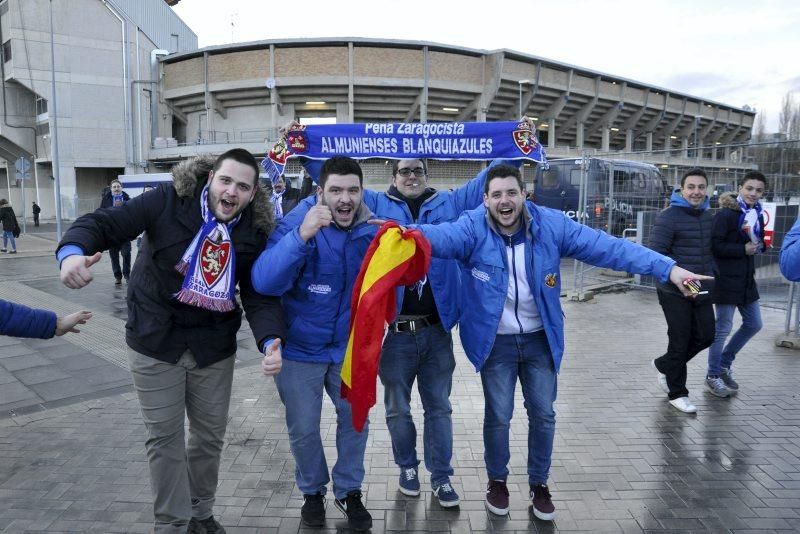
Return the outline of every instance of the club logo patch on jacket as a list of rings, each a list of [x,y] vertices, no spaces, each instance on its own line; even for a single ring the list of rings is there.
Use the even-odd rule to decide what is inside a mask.
[[[557,273],[548,273],[545,277],[545,285],[550,288],[552,288],[556,287],[557,283]]]

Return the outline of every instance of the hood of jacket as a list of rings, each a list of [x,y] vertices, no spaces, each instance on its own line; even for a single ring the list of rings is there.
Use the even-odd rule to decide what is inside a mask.
[[[680,194],[680,190],[676,189],[672,194],[670,198],[670,206],[684,207],[686,208],[695,209],[700,212],[704,211],[708,209],[710,205],[710,198],[706,195],[703,203],[700,207],[696,208],[690,205],[688,201]]]
[[[193,197],[206,184],[210,170],[212,170],[217,156],[209,155],[201,155],[186,160],[175,165],[172,170],[174,188],[179,197]],[[251,210],[254,226],[262,229],[269,235],[275,227],[273,207],[263,187],[261,187],[256,177],[256,191],[253,199],[245,211]]]
[[[737,199],[738,197],[737,193],[731,192],[726,192],[719,196],[719,207],[731,209],[737,211],[741,211],[741,208],[739,204]]]

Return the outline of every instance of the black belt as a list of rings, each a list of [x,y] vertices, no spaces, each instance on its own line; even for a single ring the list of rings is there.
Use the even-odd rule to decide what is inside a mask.
[[[390,326],[390,330],[396,333],[401,332],[415,332],[424,328],[435,325],[440,323],[440,318],[437,317],[432,319],[423,317],[415,320],[402,320],[394,322]]]

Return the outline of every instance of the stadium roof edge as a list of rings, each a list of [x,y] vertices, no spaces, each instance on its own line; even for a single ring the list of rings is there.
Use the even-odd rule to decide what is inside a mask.
[[[353,37],[321,37],[314,38],[272,39],[210,46],[191,51],[162,56],[159,60],[164,63],[171,63],[209,54],[260,49],[274,45],[289,47],[300,47],[310,45],[324,45],[343,46],[349,43],[370,45],[389,48],[420,48],[427,47],[433,50],[475,56],[491,55],[501,53],[510,58],[525,61],[539,62],[563,70],[571,70],[593,77],[599,77],[607,81],[622,82],[640,88],[650,89],[666,94],[714,105],[721,108],[733,110],[745,114],[756,115],[756,111],[708,99],[695,95],[669,89],[645,82],[610,74],[552,59],[504,48],[492,50],[478,49],[426,41],[422,41]]]

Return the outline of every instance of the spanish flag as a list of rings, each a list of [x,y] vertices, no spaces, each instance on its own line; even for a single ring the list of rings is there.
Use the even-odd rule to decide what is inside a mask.
[[[341,394],[351,405],[354,428],[360,433],[363,429],[370,409],[376,403],[376,385],[379,360],[386,324],[392,322],[396,315],[396,287],[410,285],[423,278],[429,267],[431,252],[431,245],[418,230],[402,230],[396,222],[386,222],[373,239],[363,261],[353,290],[352,299],[350,333],[341,375],[342,381]]]

